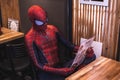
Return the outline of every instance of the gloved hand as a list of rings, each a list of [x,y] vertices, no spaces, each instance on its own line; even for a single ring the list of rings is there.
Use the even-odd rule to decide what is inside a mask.
[[[86,52],[86,57],[89,58],[93,56],[94,54],[94,52],[93,47],[89,47]]]
[[[75,52],[77,52],[79,48],[79,46],[75,46],[73,50]]]

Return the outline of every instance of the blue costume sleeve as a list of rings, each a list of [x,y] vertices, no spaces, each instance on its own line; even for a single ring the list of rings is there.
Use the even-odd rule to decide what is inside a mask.
[[[34,41],[33,43],[33,47],[36,59],[37,59],[39,65],[44,66],[45,63],[47,63],[47,61],[44,55],[43,54],[42,49],[41,51],[35,43]]]
[[[56,32],[57,40],[58,38],[59,42],[63,43],[65,46],[71,50],[75,49],[74,48],[74,45],[65,39],[63,37],[59,32]]]

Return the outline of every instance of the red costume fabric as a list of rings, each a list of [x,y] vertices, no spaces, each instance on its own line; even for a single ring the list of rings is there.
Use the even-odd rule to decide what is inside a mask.
[[[28,9],[28,13],[29,19],[30,19],[32,23],[32,27],[29,31],[25,36],[25,42],[30,56],[36,67],[41,70],[44,71],[60,75],[62,75],[66,76],[70,74],[74,71],[74,69],[69,67],[61,67],[59,68],[55,66],[59,65],[60,60],[58,56],[58,41],[60,41],[67,47],[71,50],[75,52],[77,51],[79,46],[75,46],[69,42],[64,39],[61,35],[61,34],[57,28],[56,26],[52,25],[48,25],[47,22],[48,18],[47,20],[47,15],[43,8],[37,5],[34,5]],[[40,24],[41,24],[43,25],[38,25],[35,21],[37,20]],[[87,57],[92,57],[93,55],[93,54],[92,52],[90,56]]]

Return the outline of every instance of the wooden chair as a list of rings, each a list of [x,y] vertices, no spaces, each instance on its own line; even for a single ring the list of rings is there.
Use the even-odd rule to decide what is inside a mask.
[[[10,73],[7,75],[11,75],[10,74],[15,78],[15,76],[23,77],[24,79],[23,75],[24,77],[24,73],[27,72],[27,71],[30,67],[30,63],[29,59],[27,55],[26,49],[24,45],[24,43],[19,43],[21,44],[7,44],[6,46],[7,60],[5,60],[1,63],[0,64],[0,69],[4,71]]]

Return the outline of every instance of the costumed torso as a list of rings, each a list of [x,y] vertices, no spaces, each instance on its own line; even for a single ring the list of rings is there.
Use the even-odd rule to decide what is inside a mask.
[[[47,63],[44,63],[49,66],[55,66],[59,61],[58,54],[57,50],[58,52],[57,41],[55,29],[54,31],[52,27],[51,29],[52,26],[48,26],[44,34],[43,33],[34,31],[35,37],[34,35],[34,40],[39,49],[41,50],[47,61]]]

